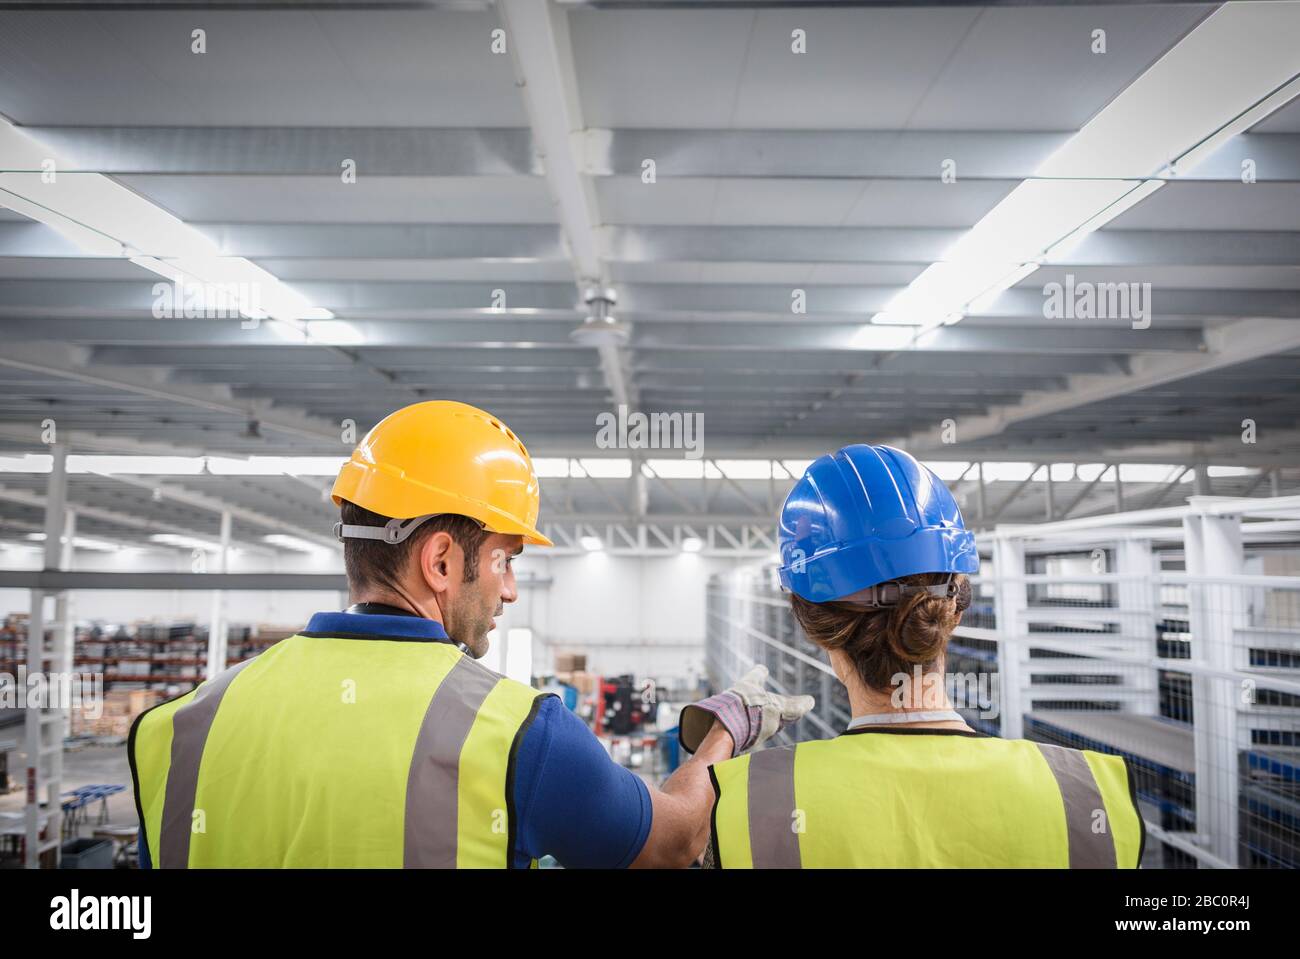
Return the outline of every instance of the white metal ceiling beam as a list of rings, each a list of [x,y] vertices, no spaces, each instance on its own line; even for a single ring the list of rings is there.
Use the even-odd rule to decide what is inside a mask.
[[[57,435],[61,441],[66,441],[71,449],[77,452],[97,451],[107,453],[165,456],[206,455],[211,452],[196,445],[183,445],[142,440],[131,437],[108,437],[88,431],[58,428]],[[35,450],[46,451],[47,445],[42,438],[42,428],[40,422],[34,421],[28,427],[12,423],[0,424],[0,439],[9,440]],[[60,413],[53,409],[50,414],[56,421],[56,429]]]
[[[570,328],[577,317],[571,283],[502,283],[510,305],[488,314],[489,290],[485,283],[366,281],[308,281],[295,284],[301,292],[341,317],[364,316],[367,321],[356,333],[370,343],[372,321],[380,329],[413,329],[408,317],[436,323],[474,325],[490,341],[527,340],[527,329],[538,326],[562,331]],[[699,319],[711,322],[790,324],[791,286],[774,284],[626,284],[619,287],[618,314],[668,322]],[[125,314],[152,318],[157,276],[135,280],[86,280],[48,279],[0,280],[0,312],[16,318],[54,315],[119,317]],[[1300,316],[1300,290],[1161,288],[1150,303],[1155,321],[1174,316]],[[834,318],[848,323],[882,308],[904,288],[900,285],[817,285],[805,287],[807,312],[800,322]],[[1063,320],[1045,317],[1043,290],[1029,287],[1006,291],[982,317],[1011,318],[1060,329]],[[236,319],[207,323],[224,329],[228,335],[250,343],[285,342],[273,327],[244,330]],[[1087,326],[1129,327],[1129,319],[1087,320]],[[1300,261],[1300,237],[1294,237],[1295,258]]]
[[[234,503],[181,487],[120,474],[99,474],[108,478],[132,487],[149,491],[159,497],[218,514],[227,513],[236,518],[274,531],[286,533],[334,550],[342,548],[338,540]]]
[[[85,364],[87,349],[54,343],[23,346],[7,346],[0,358],[0,366],[20,369],[92,385],[103,386],[164,401],[240,417],[270,431],[316,440],[339,441],[340,429],[335,424],[291,410],[277,407],[272,409],[270,403],[247,400],[232,400],[229,389],[216,386],[167,383],[163,370],[119,369],[108,367],[88,368]]]
[[[1018,402],[974,418],[957,420],[956,429],[957,446],[999,435],[1011,425],[1166,384],[1252,360],[1300,348],[1300,322],[1272,319],[1246,319],[1205,331],[1207,350],[1203,353],[1172,355],[1148,354],[1132,358],[1130,372],[1122,374],[1080,374],[1071,376],[1064,390],[1029,393]],[[946,449],[956,452],[953,446],[944,444],[941,425],[927,433],[891,440],[915,453]]]
[[[352,156],[368,176],[540,176],[531,130],[520,128],[322,127],[28,126],[23,130],[61,155],[78,171],[117,175],[256,175],[337,176],[336,156]],[[964,180],[1024,180],[1071,136],[1071,132],[934,130],[920,131],[640,129],[587,129],[581,132],[580,172],[588,176],[639,176],[644,156],[663,157],[659,177],[887,179],[932,182],[941,162],[952,159]],[[1289,133],[1251,133],[1237,138],[1192,175],[1196,179],[1239,180],[1243,158],[1256,160],[1259,182],[1300,180],[1300,135]]]
[[[578,155],[584,125],[566,12],[545,0],[499,0],[496,6],[505,29],[534,140],[565,237],[580,294],[590,287],[609,288],[610,282],[598,228],[601,223],[594,184],[582,173]],[[625,376],[622,352],[612,344],[597,348],[606,382],[617,404],[635,405],[635,395]]]
[[[274,367],[275,352],[284,346],[271,335],[253,338],[234,323],[205,320],[116,319],[109,323],[91,318],[55,318],[1,320],[8,344],[81,343],[112,343],[92,353],[87,371],[98,374],[107,356],[124,357],[128,366],[134,347],[167,351],[177,367],[204,364],[203,354],[186,354],[189,347],[247,347],[250,359],[263,349]],[[857,323],[808,321],[799,323],[797,337],[792,339],[790,325],[771,323],[740,324],[697,317],[693,320],[659,320],[638,325],[632,340],[639,348],[667,351],[761,351],[767,358],[751,356],[750,360],[783,366],[779,358],[793,353],[832,352],[868,353],[897,350],[907,345],[912,333],[905,328],[880,328],[882,341],[862,340]],[[1158,327],[1136,333],[1126,326],[1057,327],[987,324],[943,327],[926,334],[919,344],[926,353],[1067,355],[1086,356],[1200,351],[1203,347],[1202,332],[1194,327]],[[520,365],[530,365],[537,348],[570,350],[569,324],[546,320],[506,319],[499,320],[418,322],[377,320],[367,324],[365,341],[352,349],[407,347],[434,350],[457,348],[513,353]],[[367,384],[407,389],[410,382],[399,377]],[[737,361],[733,366],[744,369],[751,364]],[[351,357],[342,357],[350,367],[356,363]]]
[[[69,501],[66,505],[80,516],[120,527],[154,533],[171,533],[197,539],[214,540],[213,534],[196,531],[190,528],[78,502]],[[47,501],[45,496],[25,490],[10,489],[0,486],[0,501],[9,502],[44,511]],[[265,544],[254,544],[241,541],[231,541],[241,549],[270,554],[275,552]]]
[[[949,227],[728,226],[609,225],[596,228],[603,260],[636,263],[751,263],[805,266],[809,263],[924,266],[939,260],[968,231]],[[514,259],[535,263],[571,261],[561,228],[547,224],[204,223],[204,227],[226,255],[262,259],[355,259],[360,250],[369,258],[499,262]],[[1209,265],[1294,265],[1300,253],[1300,242],[1292,231],[1169,230],[1101,231],[1086,238],[1073,250],[1050,261],[1056,266]],[[87,253],[41,222],[0,221],[0,257],[84,258]]]
[[[212,238],[109,177],[97,173],[68,171],[67,160],[0,116],[0,205],[48,226],[88,255],[127,258],[138,266],[168,278],[184,276],[187,281],[221,285],[242,315],[273,320],[298,330],[302,319],[330,317],[273,275],[245,258],[226,255]]]

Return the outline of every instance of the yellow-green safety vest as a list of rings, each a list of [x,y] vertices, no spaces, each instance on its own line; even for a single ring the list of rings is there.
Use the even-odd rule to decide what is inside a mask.
[[[516,748],[546,695],[494,673],[446,642],[319,637],[291,636],[179,697],[140,714],[132,728],[128,748],[144,841],[154,867],[510,867],[514,844],[513,767]]]
[[[1127,765],[1121,757],[1034,742],[918,730],[849,732],[832,739],[768,749],[715,764],[710,768],[716,795],[712,833],[714,865],[724,868],[925,868],[1137,868],[1146,836]]]

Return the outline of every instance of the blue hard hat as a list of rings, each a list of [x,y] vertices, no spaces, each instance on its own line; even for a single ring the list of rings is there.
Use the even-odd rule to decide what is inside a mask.
[[[975,573],[980,564],[973,533],[967,530],[955,499],[939,477],[909,454],[891,447],[855,444],[814,460],[787,496],[780,515],[779,542],[782,563],[779,573],[782,586],[809,601],[824,602],[840,599],[877,584],[920,573]]]

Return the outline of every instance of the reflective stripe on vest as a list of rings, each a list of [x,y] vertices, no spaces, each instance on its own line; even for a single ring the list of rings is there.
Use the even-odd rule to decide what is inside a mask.
[[[366,866],[477,867],[509,865],[516,826],[511,795],[514,752],[542,697],[536,690],[497,675],[445,643],[294,636],[205,683],[196,690],[140,715],[128,746],[143,829],[152,862],[161,867],[236,866]]]
[[[717,796],[713,817],[714,861],[723,868],[878,867],[1011,867],[1134,868],[1139,861],[1143,832],[1124,761],[1118,757],[1019,740],[872,732],[766,750],[713,765],[712,775]]]
[[[795,747],[767,749],[752,755],[748,764],[747,789],[749,800],[749,833],[754,868],[800,868],[801,864],[796,818],[794,761]]]
[[[188,862],[195,797],[204,745],[224,693],[239,672],[255,661],[250,659],[220,673],[211,682],[202,684],[187,703],[175,711],[170,752],[171,760],[165,790],[158,859],[159,868],[185,868]]]
[[[1105,805],[1098,785],[1090,769],[1084,753],[1078,750],[1054,745],[1036,743],[1056,779],[1064,807],[1068,839],[1069,868],[1117,868],[1115,844],[1109,831],[1093,829],[1099,814],[1105,816]]]

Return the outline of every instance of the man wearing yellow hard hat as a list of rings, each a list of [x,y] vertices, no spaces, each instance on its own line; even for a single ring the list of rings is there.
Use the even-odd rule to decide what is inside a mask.
[[[684,866],[705,848],[713,795],[707,766],[754,748],[812,707],[811,697],[780,697],[765,690],[757,676],[687,709],[699,743],[694,756],[657,790],[611,760],[591,731],[557,699],[481,666],[494,618],[517,594],[512,562],[525,545],[552,546],[537,527],[541,493],[528,451],[506,425],[485,411],[451,401],[430,401],[399,409],[372,428],[341,470],[333,489],[353,606],[342,612],[318,612],[304,630],[138,717],[128,744],[141,828],[141,865],[164,867],[526,867],[547,853],[571,867]]]

